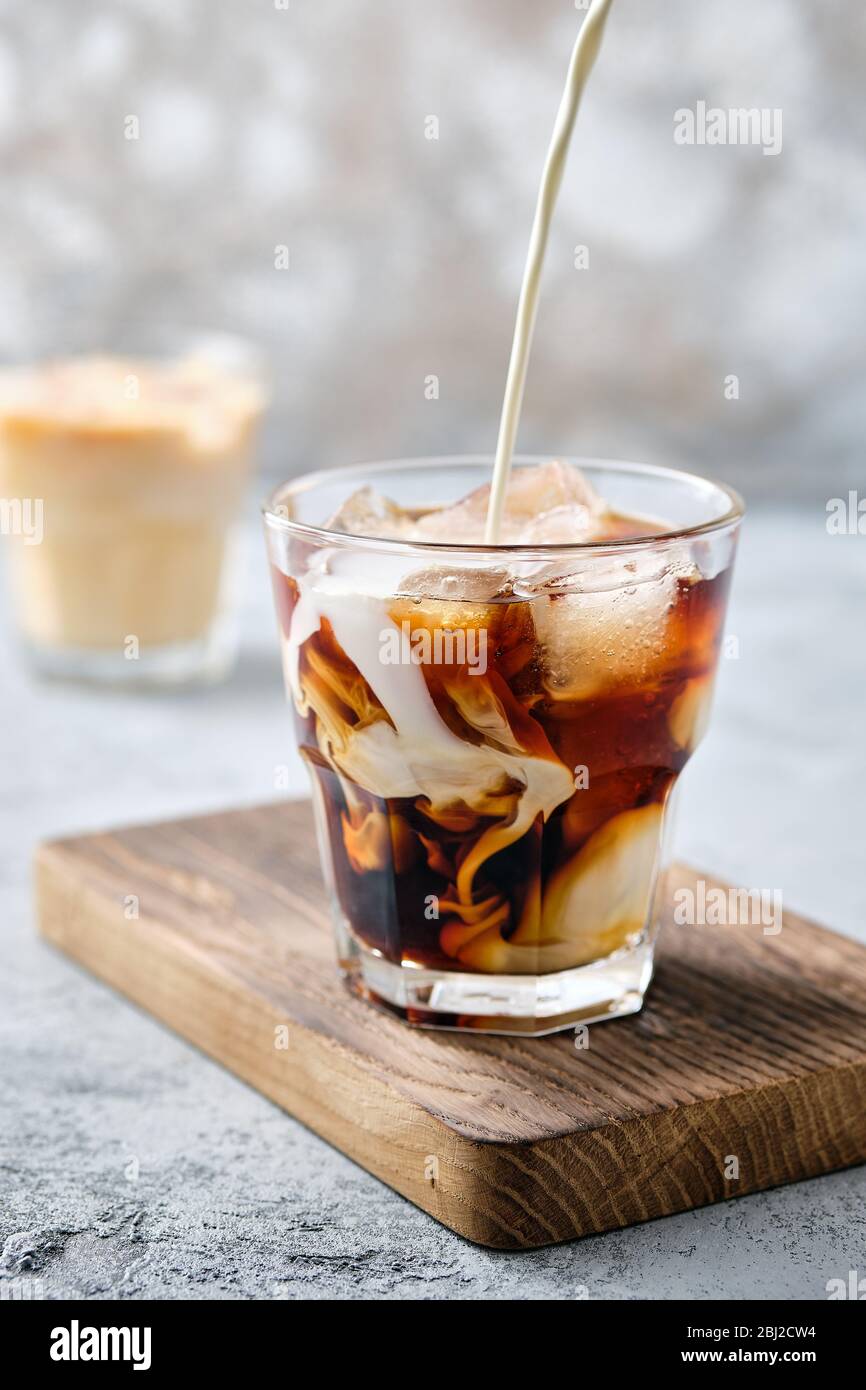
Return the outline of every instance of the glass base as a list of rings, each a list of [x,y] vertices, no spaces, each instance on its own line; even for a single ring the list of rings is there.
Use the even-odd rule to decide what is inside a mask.
[[[213,684],[223,679],[233,666],[237,650],[236,631],[223,623],[216,623],[206,634],[193,640],[146,648],[134,659],[128,659],[122,650],[79,647],[57,647],[40,644],[24,639],[24,650],[30,666],[37,674],[47,678],[126,688],[172,687]]]
[[[414,1026],[538,1037],[573,1027],[636,1013],[641,1009],[653,971],[653,947],[646,940],[602,960],[569,970],[543,975],[490,975],[434,970],[391,963],[357,941],[344,927],[339,933],[342,945],[340,967],[349,988],[364,999],[395,1014]]]

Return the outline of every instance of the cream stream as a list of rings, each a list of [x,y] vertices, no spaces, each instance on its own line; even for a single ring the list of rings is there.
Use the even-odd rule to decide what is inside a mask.
[[[493,478],[486,521],[485,544],[498,544],[510,468],[516,440],[537,311],[541,278],[551,222],[582,94],[600,48],[605,24],[613,0],[593,0],[572,52],[567,78],[542,176],[519,300],[498,436]]]

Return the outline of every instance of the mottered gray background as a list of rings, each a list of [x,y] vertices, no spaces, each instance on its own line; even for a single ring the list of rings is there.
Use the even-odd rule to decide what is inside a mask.
[[[540,171],[581,11],[569,0],[196,0],[3,0],[0,11],[0,352],[14,355],[45,320],[110,341],[118,324],[153,320],[237,328],[263,344],[275,388],[264,454],[269,474],[377,457],[493,448],[516,299]],[[866,18],[859,0],[760,0],[615,0],[600,62],[590,83],[553,230],[520,446],[525,451],[601,454],[696,466],[735,482],[753,501],[791,497],[820,503],[857,482],[866,414],[862,306],[866,289],[866,182],[862,175]],[[775,158],[752,146],[684,147],[673,143],[673,112],[703,99],[709,106],[781,108],[783,144]],[[575,269],[575,246],[589,247],[589,268]],[[724,381],[739,376],[739,400],[725,399]],[[428,375],[439,377],[439,399],[424,398]],[[288,247],[289,268],[274,268],[277,246]]]

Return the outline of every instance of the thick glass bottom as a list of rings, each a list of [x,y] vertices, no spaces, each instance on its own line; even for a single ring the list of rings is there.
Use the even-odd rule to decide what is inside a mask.
[[[359,942],[344,925],[338,933],[340,944],[340,968],[350,989],[370,1002],[384,1008],[416,1026],[504,1034],[539,1036],[640,1011],[652,976],[654,948],[646,940],[602,960],[569,970],[543,975],[493,975],[435,970],[391,963]]]

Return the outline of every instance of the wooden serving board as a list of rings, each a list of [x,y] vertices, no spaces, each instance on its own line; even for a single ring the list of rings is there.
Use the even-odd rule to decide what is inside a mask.
[[[52,842],[37,853],[40,928],[49,940],[241,1077],[421,1208],[470,1240],[501,1248],[533,1247],[619,1227],[866,1161],[866,948],[787,913],[779,935],[763,935],[760,927],[664,927],[655,981],[642,1014],[589,1028],[589,1048],[577,1049],[572,1033],[529,1039],[416,1030],[350,995],[337,976],[308,802],[269,806]],[[695,884],[694,871],[678,866],[670,888]]]

